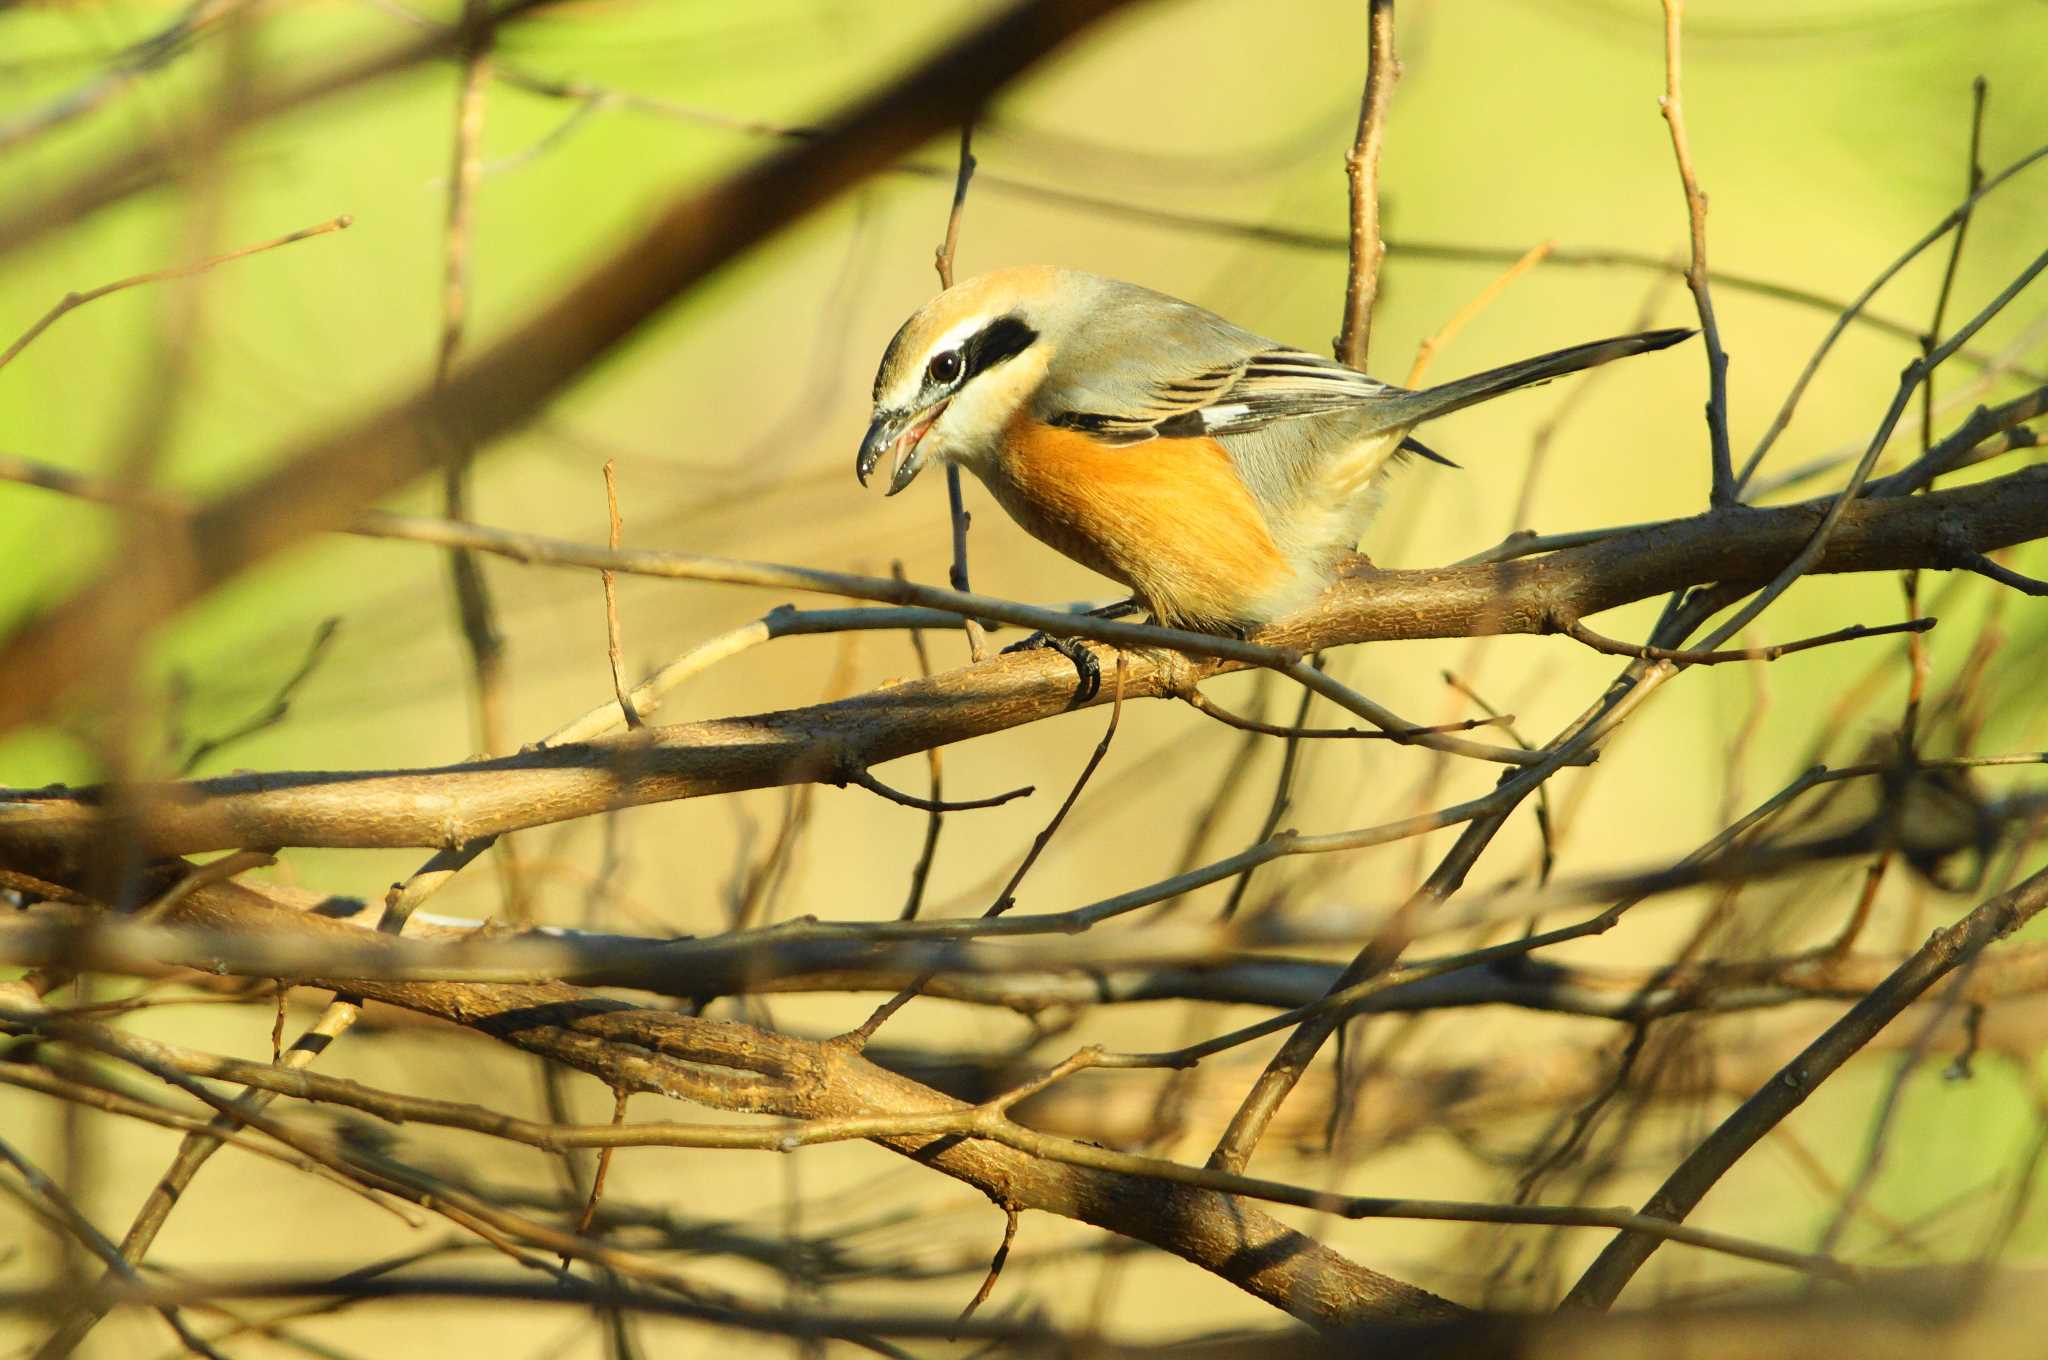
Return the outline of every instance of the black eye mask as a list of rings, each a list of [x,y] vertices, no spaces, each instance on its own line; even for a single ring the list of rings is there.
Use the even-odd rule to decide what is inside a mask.
[[[982,373],[1022,353],[1038,338],[1038,333],[1019,316],[1012,313],[994,320],[967,340],[960,349],[964,372],[958,382],[963,385]]]

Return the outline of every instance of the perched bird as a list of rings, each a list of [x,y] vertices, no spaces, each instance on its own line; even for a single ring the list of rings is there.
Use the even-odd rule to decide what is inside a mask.
[[[1260,336],[1198,306],[1133,284],[1065,269],[1025,266],[982,275],[943,291],[903,323],[882,358],[874,389],[874,413],[856,464],[863,485],[885,456],[893,457],[887,494],[902,491],[930,462],[952,462],[973,472],[1022,528],[1066,555],[1124,585],[1163,624],[1214,632],[1249,631],[1312,602],[1357,543],[1374,506],[1373,483],[1392,458],[1404,451],[1448,463],[1409,437],[1418,424],[1503,393],[1683,340],[1690,330],[1662,330],[1579,345],[1417,392],[1386,384],[1340,363]]]

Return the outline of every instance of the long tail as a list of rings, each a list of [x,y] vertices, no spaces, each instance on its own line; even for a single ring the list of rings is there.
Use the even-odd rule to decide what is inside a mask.
[[[1664,349],[1696,334],[1692,329],[1677,328],[1657,330],[1573,346],[1433,387],[1403,394],[1389,403],[1397,420],[1388,423],[1411,426],[1515,390],[1538,384],[1623,357]]]

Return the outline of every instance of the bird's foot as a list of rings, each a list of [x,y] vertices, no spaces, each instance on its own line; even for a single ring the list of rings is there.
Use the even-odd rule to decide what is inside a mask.
[[[1099,662],[1086,645],[1077,639],[1053,636],[1041,631],[1002,649],[1005,654],[1043,648],[1054,650],[1067,658],[1076,668],[1078,679],[1069,707],[1079,707],[1094,699],[1101,689],[1101,674]]]

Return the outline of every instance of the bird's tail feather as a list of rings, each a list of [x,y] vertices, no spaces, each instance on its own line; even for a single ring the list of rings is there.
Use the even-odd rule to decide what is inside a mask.
[[[1404,394],[1394,401],[1399,425],[1414,425],[1490,399],[1503,393],[1538,384],[1623,357],[1657,350],[1676,344],[1696,333],[1691,329],[1677,328],[1652,331],[1572,346],[1433,387]]]

